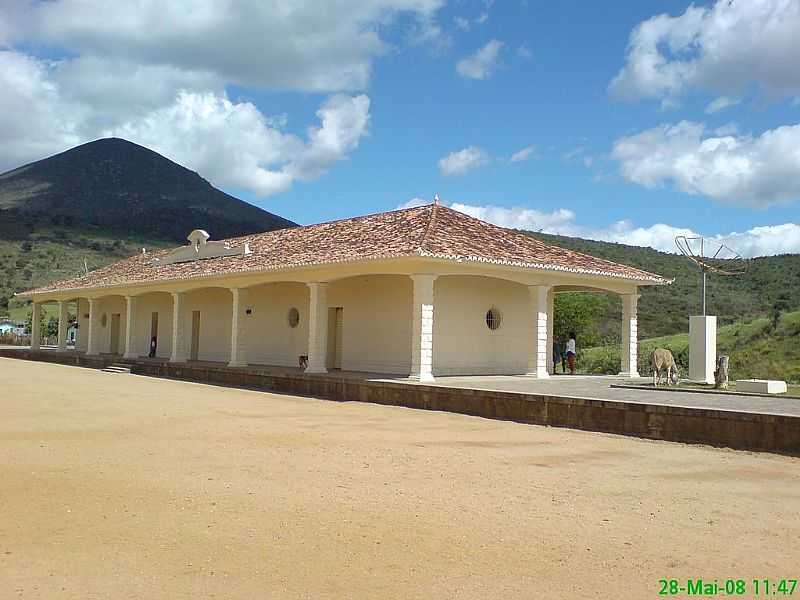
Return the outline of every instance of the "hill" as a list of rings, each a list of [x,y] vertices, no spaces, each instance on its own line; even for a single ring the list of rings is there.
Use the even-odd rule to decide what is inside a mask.
[[[31,163],[0,175],[0,239],[26,239],[32,232],[45,226],[93,228],[103,231],[146,236],[155,239],[182,241],[191,229],[208,227],[216,239],[293,226],[292,222],[258,208],[216,189],[196,173],[146,148],[119,138],[107,138],[87,143],[51,157]]]
[[[783,379],[789,382],[800,383],[800,346],[796,343],[800,336],[800,310],[770,317],[760,317],[719,327],[717,338],[718,353],[730,356],[730,379],[761,378]],[[639,346],[639,373],[650,374],[649,359],[652,350],[658,347],[670,349],[678,362],[683,376],[688,376],[688,333],[681,333],[673,335],[641,340]],[[581,371],[591,373],[616,373],[619,367],[620,350],[618,345],[585,349],[581,354],[579,362]]]
[[[0,315],[19,306],[19,302],[12,299],[14,293],[51,281],[78,275],[86,267],[94,269],[139,252],[142,246],[157,248],[173,246],[183,242],[191,229],[204,228],[216,239],[294,226],[293,222],[256,207],[216,189],[196,173],[146,148],[118,138],[109,138],[91,142],[0,175]]]
[[[640,288],[641,296],[639,303],[639,329],[640,339],[688,332],[688,315],[699,313],[699,276],[697,268],[683,256],[661,252],[653,249],[606,242],[527,232],[545,242],[647,270],[674,279],[673,285],[665,286],[647,286]],[[717,315],[719,324],[724,325],[760,317],[770,317],[775,311],[786,311],[800,308],[800,254],[754,258],[749,260],[746,274],[734,277],[709,275],[707,289],[707,313]],[[583,330],[584,347],[619,341],[621,322],[621,302],[614,294],[558,294],[557,300],[556,328]]]

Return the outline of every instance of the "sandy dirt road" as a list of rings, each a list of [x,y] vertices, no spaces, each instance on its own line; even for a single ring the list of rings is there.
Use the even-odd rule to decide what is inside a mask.
[[[338,403],[0,358],[0,598],[148,599],[219,598],[529,598],[533,599],[658,598],[659,578],[798,578],[800,574],[800,459],[501,422],[471,417],[355,403]]]

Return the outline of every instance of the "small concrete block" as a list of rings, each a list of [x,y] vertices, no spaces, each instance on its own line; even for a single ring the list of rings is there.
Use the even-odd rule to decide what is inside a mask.
[[[746,380],[736,380],[736,391],[758,393],[778,394],[787,392],[787,385],[785,381],[771,380],[748,379]]]

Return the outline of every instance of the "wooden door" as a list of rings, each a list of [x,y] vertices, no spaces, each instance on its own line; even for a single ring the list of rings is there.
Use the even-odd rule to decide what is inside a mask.
[[[333,307],[329,308],[328,321],[328,335],[327,346],[328,346],[326,366],[329,369],[341,369],[342,360],[343,320],[343,307]]]
[[[200,322],[200,311],[192,311],[192,330],[191,343],[190,360],[198,360],[199,348]]]
[[[110,343],[110,354],[119,354],[120,328],[120,321],[121,313],[113,313],[111,316]]]

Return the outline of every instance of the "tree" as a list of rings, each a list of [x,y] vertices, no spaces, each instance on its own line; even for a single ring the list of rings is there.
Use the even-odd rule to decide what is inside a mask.
[[[774,330],[776,329],[782,312],[789,310],[792,307],[788,295],[785,293],[781,293],[775,300],[771,309],[770,318],[771,329]]]

